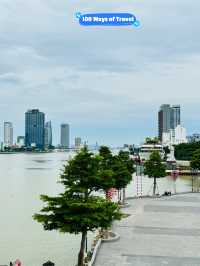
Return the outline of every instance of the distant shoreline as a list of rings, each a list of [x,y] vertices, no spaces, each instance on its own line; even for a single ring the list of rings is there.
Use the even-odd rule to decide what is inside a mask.
[[[42,151],[0,151],[0,154],[44,154],[49,153],[47,154],[52,153],[65,153],[74,152],[78,150],[74,150],[70,149],[72,150],[58,150]]]
[[[20,152],[13,151],[9,152],[1,151],[0,154],[39,154],[43,153],[41,154],[46,153],[52,153],[55,151],[18,151]]]

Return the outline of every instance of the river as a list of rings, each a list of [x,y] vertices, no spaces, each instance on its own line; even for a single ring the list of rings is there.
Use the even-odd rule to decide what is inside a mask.
[[[42,226],[32,219],[32,215],[40,210],[43,205],[38,196],[41,194],[55,195],[62,191],[62,186],[57,183],[62,168],[70,153],[59,152],[55,153],[34,154],[0,154],[0,212],[0,265],[8,265],[10,261],[13,261],[18,258],[23,262],[23,266],[42,266],[43,263],[49,260],[53,261],[56,266],[75,266],[80,240],[79,236],[70,235],[68,234],[64,235],[56,232],[48,232],[43,230]],[[150,191],[152,180],[145,177],[141,185],[140,179],[134,178],[134,180],[129,186],[127,190],[127,196],[135,196],[138,192],[140,193],[142,187],[142,194],[152,193]],[[166,190],[173,190],[173,183],[165,178],[158,181],[159,192],[162,193]],[[190,187],[187,181],[177,180],[177,192],[189,191]]]

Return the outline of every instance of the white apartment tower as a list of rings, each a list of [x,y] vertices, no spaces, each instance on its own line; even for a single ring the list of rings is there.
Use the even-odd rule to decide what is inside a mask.
[[[4,122],[4,145],[7,147],[9,147],[13,145],[13,126],[11,122]]]

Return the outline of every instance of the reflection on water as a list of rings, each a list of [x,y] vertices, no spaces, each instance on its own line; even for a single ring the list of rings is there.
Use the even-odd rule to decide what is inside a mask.
[[[17,258],[20,258],[25,266],[39,266],[43,263],[48,260],[55,262],[56,266],[75,266],[76,258],[78,252],[80,240],[79,236],[76,236],[67,234],[63,235],[56,232],[45,232],[39,224],[32,219],[32,215],[40,210],[42,206],[39,196],[42,194],[46,194],[54,196],[63,191],[62,185],[58,183],[60,173],[64,163],[68,158],[71,153],[48,153],[44,154],[20,154],[0,155],[0,164],[1,168],[0,175],[0,207],[1,211],[0,228],[0,265],[7,265],[9,261],[13,261]],[[147,194],[153,182],[153,180],[146,177],[142,178],[142,182],[134,176],[134,180],[127,189],[127,196],[134,196],[140,193],[143,195]],[[174,184],[167,178],[158,179],[158,184],[159,192],[162,193],[166,190],[172,190]],[[188,180],[184,180],[178,179],[176,183],[176,192],[187,191],[191,190]]]
[[[34,159],[33,161],[39,163],[51,162],[53,160],[46,160],[40,159],[41,160],[36,159],[38,160]],[[65,159],[64,161],[66,161]]]

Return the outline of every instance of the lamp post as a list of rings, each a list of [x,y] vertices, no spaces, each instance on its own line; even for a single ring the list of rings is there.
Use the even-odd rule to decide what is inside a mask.
[[[157,179],[154,175],[153,189],[153,196],[156,196],[157,180]],[[156,167],[157,166],[157,162],[154,162],[154,166]],[[159,192],[158,193],[159,195]]]
[[[191,169],[192,179],[192,192],[194,192],[194,184],[195,176],[196,178],[198,174],[198,170],[193,168]]]
[[[137,196],[142,196],[142,181],[143,167],[143,163],[139,155],[138,156],[135,160],[136,166],[136,178],[137,182],[136,180],[137,184]],[[139,178],[140,176],[140,180],[139,182]]]
[[[194,171],[193,167],[191,171],[192,175],[192,192],[194,192]]]

